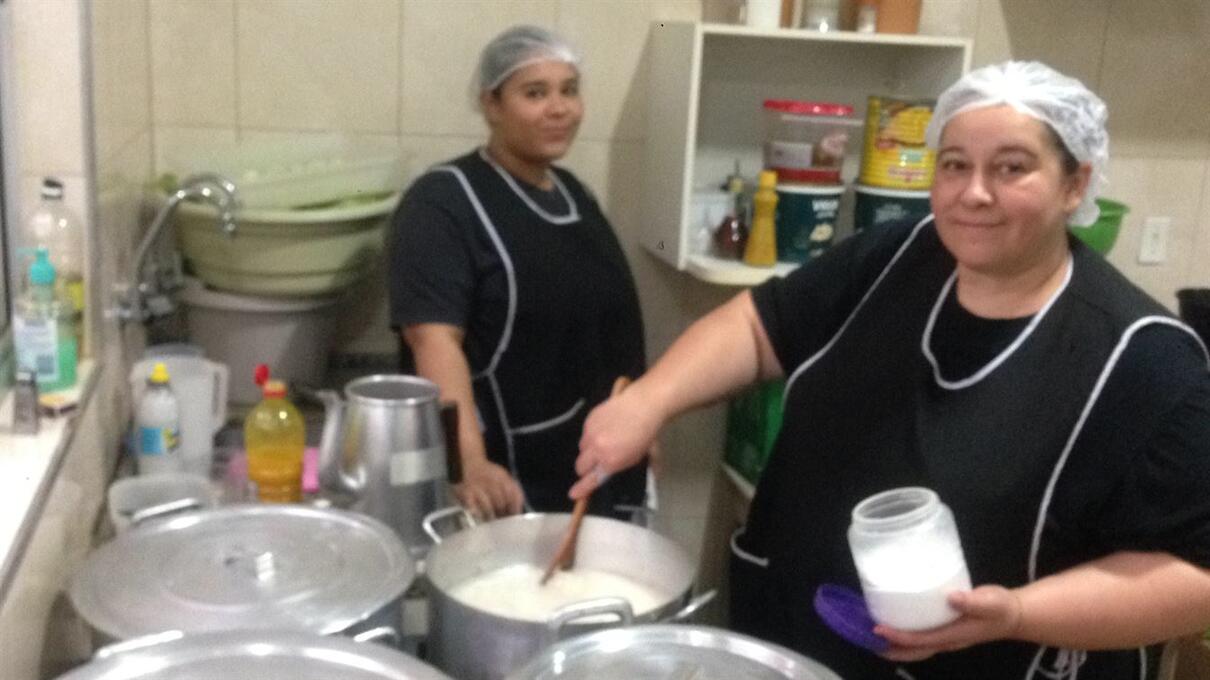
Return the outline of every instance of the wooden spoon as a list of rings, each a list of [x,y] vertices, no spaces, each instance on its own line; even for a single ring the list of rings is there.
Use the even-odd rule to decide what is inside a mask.
[[[540,585],[545,585],[558,568],[570,569],[574,563],[579,528],[586,512],[591,492],[575,502],[569,527],[553,558],[549,564],[540,581]],[[630,379],[625,376],[620,376],[615,380],[611,392],[611,397],[617,395],[629,385]]]

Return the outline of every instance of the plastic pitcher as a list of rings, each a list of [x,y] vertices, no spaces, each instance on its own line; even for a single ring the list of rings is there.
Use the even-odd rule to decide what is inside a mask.
[[[177,396],[180,412],[180,448],[186,472],[209,477],[213,455],[213,437],[225,423],[228,392],[228,368],[223,364],[195,356],[167,355],[139,360],[132,368],[129,378],[135,403],[141,398],[148,377],[157,361],[165,363],[172,378],[172,388]]]

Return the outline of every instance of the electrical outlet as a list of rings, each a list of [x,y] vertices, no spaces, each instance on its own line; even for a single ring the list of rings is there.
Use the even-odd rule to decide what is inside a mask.
[[[1147,217],[1144,222],[1142,230],[1138,260],[1139,264],[1159,264],[1165,262],[1167,257],[1168,238],[1172,220],[1168,217]]]

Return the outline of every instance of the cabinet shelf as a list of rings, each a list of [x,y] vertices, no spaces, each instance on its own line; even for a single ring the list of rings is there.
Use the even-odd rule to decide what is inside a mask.
[[[758,28],[694,22],[655,22],[651,28],[646,144],[644,150],[644,228],[639,239],[657,258],[706,282],[746,287],[791,270],[792,264],[763,271],[691,252],[690,198],[696,188],[717,187],[739,162],[744,173],[753,177],[762,164],[762,101],[769,98],[841,102],[853,106],[856,116],[864,120],[869,95],[922,99],[934,98],[970,68],[971,41],[964,38]],[[841,176],[853,178],[859,165],[861,141],[859,133],[849,141]]]
[[[771,267],[754,267],[735,260],[726,260],[712,256],[693,254],[687,257],[685,270],[695,277],[703,281],[721,285],[750,287],[757,285],[774,276],[784,276],[797,268],[797,264],[780,262]]]

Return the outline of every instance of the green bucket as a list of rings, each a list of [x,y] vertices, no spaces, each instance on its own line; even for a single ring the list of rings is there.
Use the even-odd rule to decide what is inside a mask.
[[[1122,203],[1108,199],[1098,198],[1096,203],[1100,209],[1100,214],[1097,220],[1091,225],[1087,227],[1072,227],[1072,233],[1095,251],[1103,255],[1108,254],[1115,242],[1119,234],[1123,217],[1129,211],[1129,207]]]

